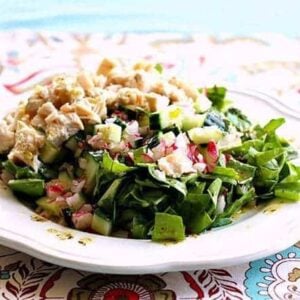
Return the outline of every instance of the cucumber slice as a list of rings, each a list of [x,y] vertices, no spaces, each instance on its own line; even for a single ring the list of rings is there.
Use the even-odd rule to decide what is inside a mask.
[[[172,126],[164,128],[162,131],[164,133],[170,132],[171,131],[177,136],[181,131],[176,125],[172,125]]]
[[[180,128],[182,127],[183,113],[183,108],[180,107],[175,105],[172,105],[167,107],[164,111],[157,112],[150,114],[149,119],[150,125],[150,129],[155,130],[161,130],[165,128],[170,126],[175,125]]]
[[[149,114],[146,112],[142,110],[138,109],[137,110],[137,120],[139,124],[139,127],[149,127]]]
[[[134,162],[135,164],[140,163],[144,163],[145,161],[144,156],[147,152],[147,146],[144,146],[133,150]]]
[[[85,124],[84,133],[87,135],[93,135],[95,131],[95,126],[97,125],[93,124]]]
[[[194,234],[198,234],[205,230],[206,229],[211,225],[213,221],[206,211],[200,211],[196,213],[190,221],[189,224],[189,230]]]
[[[85,152],[83,157],[86,161],[86,166],[84,172],[85,184],[84,189],[85,193],[90,194],[92,193],[95,187],[96,183],[96,178],[100,165],[100,161],[102,157],[103,153],[101,152]]]
[[[116,118],[114,122],[114,124],[115,124],[121,127],[123,131],[127,126],[126,123],[121,120],[120,118]]]
[[[58,176],[58,178],[62,185],[64,186],[65,190],[70,190],[72,185],[72,182],[73,178],[69,175],[67,171],[61,171]]]
[[[56,216],[58,217],[62,215],[62,212],[61,208],[58,203],[54,201],[50,202],[48,198],[46,197],[42,197],[36,201],[37,206],[41,208],[47,212],[52,216]]]
[[[147,224],[146,220],[145,220],[141,217],[134,217],[132,222],[132,226],[131,231],[132,238],[137,239],[145,239],[147,236],[149,227]]]
[[[112,224],[109,218],[106,217],[100,210],[101,209],[96,209],[93,216],[92,220],[91,229],[96,232],[102,235],[108,236],[111,235],[112,228]]]
[[[118,143],[121,141],[122,131],[122,127],[113,123],[109,123],[111,124],[100,124],[96,126],[95,127],[95,133],[101,136],[102,139],[108,143],[114,142],[112,143]]]
[[[70,137],[65,143],[65,147],[70,150],[74,153],[75,153],[76,149],[77,151],[78,145],[78,137],[77,139],[76,135],[74,135]]]
[[[86,202],[85,196],[81,193],[78,193],[73,196],[74,197],[76,197],[70,204],[68,203],[70,207],[72,210],[76,211],[80,209]],[[68,202],[68,200],[66,201]]]
[[[166,213],[156,213],[155,215],[154,230],[153,228],[152,239],[154,241],[168,241],[166,240],[180,241],[185,239],[185,229],[183,223],[182,217],[179,216]]]
[[[16,180],[9,180],[8,185],[14,192],[26,195],[26,196],[35,197],[41,197],[44,193],[45,184],[44,180],[40,179],[20,179]]]
[[[58,159],[60,155],[61,149],[56,146],[49,141],[46,141],[43,147],[41,148],[39,158],[42,162],[46,164],[50,164],[54,162]]]
[[[182,129],[183,131],[187,131],[193,128],[195,128],[202,127],[206,118],[206,114],[198,114],[194,115],[190,115],[185,117],[182,122]]]
[[[221,130],[214,126],[208,126],[210,127],[197,128],[193,128],[189,130],[188,131],[188,135],[191,141],[196,144],[206,144],[210,141],[214,141],[216,142],[220,140],[223,136],[223,132]]]
[[[204,94],[200,94],[199,96],[194,103],[194,108],[197,113],[203,113],[207,111],[211,108],[212,104],[212,103]]]
[[[121,105],[120,104],[119,109],[122,111],[126,114],[129,120],[137,120],[138,118],[137,119],[138,113],[138,108],[134,105]]]

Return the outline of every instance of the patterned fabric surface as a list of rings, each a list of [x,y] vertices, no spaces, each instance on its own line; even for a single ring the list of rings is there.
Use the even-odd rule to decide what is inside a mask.
[[[211,84],[223,84],[227,86],[258,90],[280,98],[284,103],[300,112],[300,40],[272,34],[247,37],[222,36],[217,38],[212,36],[198,35],[175,35],[167,34],[131,35],[71,34],[35,33],[24,31],[9,33],[0,33],[0,102],[23,98],[33,85],[42,82],[47,82],[52,75],[62,72],[71,72],[79,68],[94,70],[102,57],[107,56],[121,57],[131,59],[143,58],[159,62],[170,72],[187,76],[201,86]],[[0,299],[78,299],[82,300],[91,299],[255,299],[300,299],[300,243],[286,250],[263,259],[238,266],[227,268],[147,275],[126,276],[95,274],[64,268],[43,262],[20,252],[0,246]]]

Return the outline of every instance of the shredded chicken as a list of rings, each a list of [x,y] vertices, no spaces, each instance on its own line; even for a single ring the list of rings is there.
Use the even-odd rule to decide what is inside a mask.
[[[119,62],[115,60],[105,58],[105,59],[102,60],[101,64],[100,64],[98,69],[97,72],[98,75],[102,75],[107,76],[113,69],[119,65]]]
[[[75,100],[81,98],[85,96],[84,90],[78,82],[76,77],[68,76],[59,76],[55,78],[54,79],[50,90],[51,92],[50,99],[56,108],[60,108],[63,104],[67,103],[71,103]]]
[[[80,130],[84,130],[84,126],[79,116],[75,113],[67,113],[65,114],[58,111],[51,114],[45,119],[46,125],[46,129],[47,139],[52,143],[57,146],[59,146],[71,136],[75,134]]]
[[[72,135],[83,129],[85,124],[101,124],[107,119],[108,110],[114,110],[121,106],[132,106],[139,107],[149,112],[162,111],[171,104],[176,103],[179,107],[182,103],[189,104],[193,110],[193,101],[201,99],[200,95],[196,88],[189,84],[174,77],[170,78],[161,75],[155,68],[154,64],[146,61],[142,61],[132,65],[124,64],[120,61],[104,58],[100,64],[96,74],[81,72],[77,76],[63,75],[55,77],[50,85],[36,87],[32,95],[26,103],[20,104],[16,112],[0,123],[0,154],[11,150],[10,157],[16,160],[20,160],[24,163],[31,164],[34,156],[44,137],[55,145],[59,146],[63,143]],[[89,143],[95,147],[104,144],[100,141],[91,139]],[[33,144],[28,146],[30,140]],[[45,134],[40,134],[38,130]]]
[[[169,83],[175,86],[179,89],[183,91],[187,97],[188,97],[194,100],[194,101],[198,98],[199,94],[198,90],[191,84],[187,82],[181,80],[175,77],[172,77],[169,81]]]
[[[8,156],[9,159],[15,162],[21,162],[29,166],[33,166],[35,156],[38,152],[38,149],[42,147],[44,143],[44,136],[32,127],[27,125],[23,121],[18,121],[15,136],[15,143],[13,148],[10,152]]]
[[[0,154],[9,151],[14,145],[15,139],[15,135],[11,128],[4,119],[3,121],[0,122]]]

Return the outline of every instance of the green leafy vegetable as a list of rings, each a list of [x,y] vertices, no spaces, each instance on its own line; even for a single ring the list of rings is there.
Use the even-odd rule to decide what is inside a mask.
[[[158,63],[158,64],[155,65],[155,69],[161,74],[163,71],[163,66],[162,65]]]
[[[208,99],[212,101],[213,105],[217,110],[222,111],[227,107],[228,103],[225,98],[226,94],[227,91],[225,87],[220,87],[214,86],[214,87],[206,89],[206,94],[208,98]]]

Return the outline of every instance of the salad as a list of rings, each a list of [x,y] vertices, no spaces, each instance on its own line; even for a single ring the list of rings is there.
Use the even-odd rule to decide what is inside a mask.
[[[197,88],[181,79],[165,75],[161,66],[143,62],[126,65],[118,60],[103,59],[96,73],[81,72],[77,75],[61,75],[56,77],[47,85],[36,87],[29,99],[21,103],[15,111],[4,118],[0,124],[0,166],[1,178],[19,199],[33,206],[38,214],[66,226],[107,236],[117,236],[158,241],[172,240],[181,241],[189,234],[197,234],[215,227],[231,224],[233,215],[242,210],[276,197],[293,201],[300,200],[300,168],[290,162],[298,154],[286,139],[277,135],[276,131],[286,121],[282,118],[273,119],[264,125],[254,125],[241,110],[231,106],[224,87]]]

